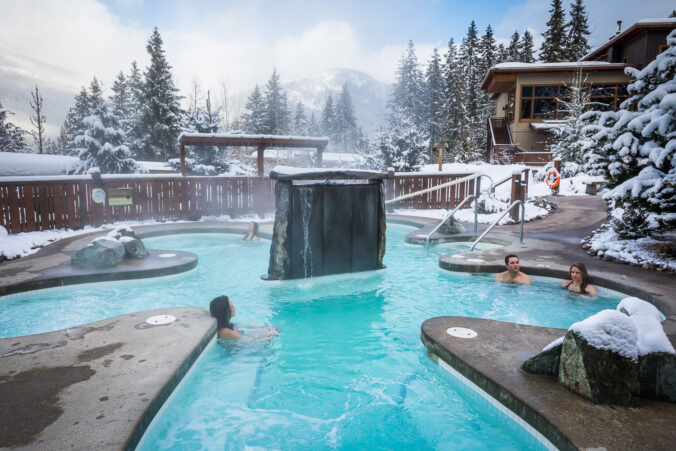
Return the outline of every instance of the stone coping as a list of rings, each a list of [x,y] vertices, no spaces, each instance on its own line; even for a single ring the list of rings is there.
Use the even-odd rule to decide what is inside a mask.
[[[40,334],[0,339],[0,400],[5,414],[0,425],[0,447],[31,449],[133,449],[160,408],[197,358],[215,335],[216,323],[205,309],[191,307],[167,308],[124,315],[69,329]],[[166,325],[150,325],[145,320],[154,315],[173,315],[177,320]]]
[[[184,251],[148,249],[150,255],[141,259],[126,259],[115,267],[102,269],[96,268],[83,268],[73,267],[70,263],[70,259],[63,261],[52,267],[46,266],[38,273],[27,271],[13,271],[3,268],[0,280],[4,281],[9,277],[13,283],[0,285],[0,296],[40,289],[84,283],[119,280],[127,280],[177,274],[197,267],[198,259],[195,254]],[[161,257],[171,255],[171,257]]]
[[[640,399],[631,407],[602,405],[594,404],[567,390],[552,376],[528,374],[519,369],[524,361],[540,352],[545,345],[565,334],[565,329],[545,328],[477,318],[446,316],[429,319],[422,324],[421,338],[428,351],[441,359],[526,422],[558,448],[563,450],[584,449],[672,449],[676,440],[676,404]],[[463,327],[474,330],[478,335],[472,339],[452,337],[445,332],[449,327]]]

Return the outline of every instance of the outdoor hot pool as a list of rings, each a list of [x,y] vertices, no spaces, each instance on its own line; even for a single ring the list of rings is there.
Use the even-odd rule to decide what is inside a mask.
[[[239,235],[210,233],[173,235],[143,240],[149,248],[186,250],[199,255],[198,268],[179,275],[145,280],[79,285],[20,294],[0,299],[0,337],[48,332],[133,312],[173,306],[199,306],[207,309],[211,298],[226,293],[237,307],[236,324],[269,324],[281,328],[280,334],[270,341],[211,342],[157,416],[139,445],[139,449],[239,449],[248,448],[299,449],[356,448],[379,449],[518,449],[543,447],[540,443],[477,394],[432,362],[420,340],[420,324],[430,317],[446,315],[472,316],[549,327],[568,328],[570,324],[607,308],[614,308],[623,295],[600,288],[598,298],[586,299],[566,293],[555,279],[535,278],[532,287],[495,283],[490,274],[478,275],[446,272],[438,267],[438,256],[467,248],[456,244],[426,248],[404,244],[404,237],[412,228],[388,224],[384,271],[280,282],[263,282],[258,276],[267,272],[270,242],[244,243]]]

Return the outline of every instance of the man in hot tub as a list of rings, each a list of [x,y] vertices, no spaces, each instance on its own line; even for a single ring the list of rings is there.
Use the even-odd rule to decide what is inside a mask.
[[[529,276],[520,271],[519,257],[514,254],[510,254],[505,257],[505,263],[506,271],[499,273],[494,277],[496,281],[529,285],[531,284],[531,280]]]

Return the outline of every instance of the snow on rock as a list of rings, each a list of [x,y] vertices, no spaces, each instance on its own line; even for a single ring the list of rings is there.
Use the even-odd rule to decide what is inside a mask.
[[[660,323],[662,319],[662,315],[658,309],[652,304],[635,297],[626,297],[617,305],[617,310],[630,316],[638,315],[654,319]]]
[[[553,341],[547,345],[542,349],[542,352],[545,352],[553,348],[562,344],[564,340],[565,337],[562,336],[557,339]]]
[[[583,338],[592,346],[599,349],[609,350],[633,360],[637,360],[639,353],[637,342],[638,342],[638,330],[634,322],[626,315],[616,310],[602,310],[602,311],[581,321],[575,323],[570,326],[569,330],[577,333]]]
[[[670,354],[676,354],[676,353],[663,329],[661,322],[661,315],[655,306],[643,300],[633,297],[628,297],[623,299],[617,307],[618,312],[626,313],[634,324],[637,330],[637,343],[639,355],[646,355],[651,353],[662,352]]]

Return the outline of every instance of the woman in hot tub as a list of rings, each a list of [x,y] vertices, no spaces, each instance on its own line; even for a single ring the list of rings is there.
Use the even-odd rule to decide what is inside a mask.
[[[590,278],[584,264],[580,263],[574,263],[569,270],[570,280],[566,280],[561,283],[561,286],[569,291],[593,296],[596,295],[596,288],[590,284]]]
[[[278,334],[280,329],[276,327],[264,325],[246,325],[238,324],[236,329],[230,319],[236,315],[236,308],[227,296],[219,296],[211,301],[210,306],[210,312],[213,317],[217,319],[217,326],[218,330],[217,334],[219,339],[237,339],[241,338],[250,339],[261,339],[270,338]]]

